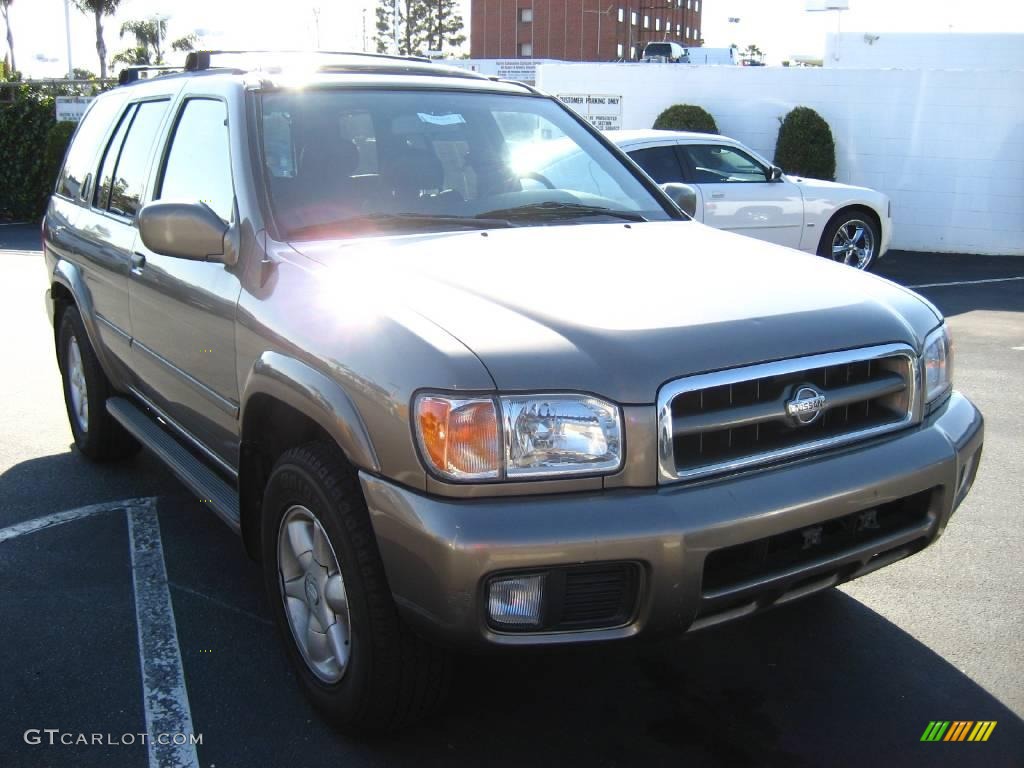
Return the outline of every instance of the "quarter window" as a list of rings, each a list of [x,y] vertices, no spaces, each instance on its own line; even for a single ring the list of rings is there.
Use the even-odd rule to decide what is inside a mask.
[[[159,197],[163,199],[205,203],[224,221],[231,221],[234,204],[234,192],[232,183],[226,108],[223,102],[216,99],[189,99],[180,114],[167,157]]]
[[[721,145],[688,145],[684,147],[684,152],[693,168],[694,174],[693,180],[697,183],[751,183],[767,181],[766,169],[749,155],[735,148]]]
[[[105,150],[100,172],[99,182],[94,199],[95,208],[106,209],[109,202],[110,193],[114,180],[114,175],[119,154],[126,134],[136,109],[135,105],[131,105],[122,117]]]
[[[68,153],[58,181],[56,191],[58,195],[77,200],[82,199],[86,192],[85,185],[87,177],[96,170],[94,165],[98,147],[120,104],[119,100],[115,98],[98,99],[88,111],[78,127]]]

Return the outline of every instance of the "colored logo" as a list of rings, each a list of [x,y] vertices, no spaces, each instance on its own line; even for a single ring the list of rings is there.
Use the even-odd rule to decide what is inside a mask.
[[[919,741],[925,742],[946,741],[954,741],[958,742],[969,741],[979,742],[988,740],[998,721],[930,721]]]

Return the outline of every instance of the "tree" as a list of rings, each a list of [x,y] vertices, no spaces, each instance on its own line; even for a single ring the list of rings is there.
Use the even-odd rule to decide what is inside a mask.
[[[6,39],[9,51],[10,61],[10,69],[12,72],[16,71],[16,67],[13,38],[11,23],[9,16],[9,9],[14,0],[0,0],[0,13],[3,17],[6,29]]]
[[[136,45],[116,54],[112,59],[113,63],[129,65],[159,65],[163,63],[163,50],[160,42],[166,39],[166,20],[161,18],[148,20],[132,20],[124,22],[119,30],[121,39],[130,34],[134,38]]]
[[[660,113],[653,125],[653,129],[664,130],[690,131],[713,134],[718,134],[718,129],[712,115],[700,106],[685,104],[677,104],[669,107]]]
[[[104,38],[103,16],[112,16],[117,10],[121,0],[74,0],[76,6],[82,13],[93,14],[95,22],[96,48],[100,65],[100,78],[104,80],[107,76],[107,50]]]
[[[834,139],[828,124],[815,110],[807,107],[796,107],[782,119],[776,145],[774,163],[782,168],[787,173],[817,179],[834,180],[836,164]]]
[[[755,44],[750,44],[742,53],[743,57],[751,60],[762,61],[765,55],[763,51]]]
[[[198,41],[198,35],[194,33],[191,33],[172,41],[171,46],[172,50],[179,52],[186,52],[193,51]]]
[[[376,37],[377,51],[382,53],[389,51],[396,36],[394,24],[397,9],[398,35],[398,53],[402,55],[422,55],[431,50],[442,50],[445,45],[453,47],[461,45],[465,41],[463,17],[458,12],[458,0],[379,0],[376,12]]]

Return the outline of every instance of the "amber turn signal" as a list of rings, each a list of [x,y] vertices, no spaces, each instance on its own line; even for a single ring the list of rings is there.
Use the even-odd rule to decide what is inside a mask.
[[[420,397],[416,403],[416,421],[421,450],[430,464],[437,472],[450,479],[465,480],[497,478],[499,465],[499,450],[497,412],[492,399],[455,399],[431,395]]]

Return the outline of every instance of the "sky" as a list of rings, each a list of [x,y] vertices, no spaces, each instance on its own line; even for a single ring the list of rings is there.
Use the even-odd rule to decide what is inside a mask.
[[[756,44],[766,52],[769,65],[797,55],[822,56],[827,32],[836,32],[838,20],[842,31],[879,33],[916,32],[1024,33],[1024,5],[1016,0],[849,0],[850,10],[842,13],[806,13],[807,0],[704,0],[703,34],[707,47]],[[171,39],[199,31],[205,48],[312,48],[318,44],[313,9],[319,9],[319,48],[339,50],[363,50],[363,21],[365,8],[366,44],[372,48],[375,0],[192,0],[123,0],[117,16],[104,22],[109,56],[128,45],[117,36],[123,20],[168,15],[168,35]],[[18,67],[32,77],[57,77],[68,70],[63,19],[65,0],[14,0],[10,8]],[[72,59],[75,66],[98,71],[92,20],[71,7]],[[461,0],[468,27],[470,0]],[[621,0],[594,0],[594,4],[615,3]],[[739,23],[729,23],[729,17],[740,18]]]

